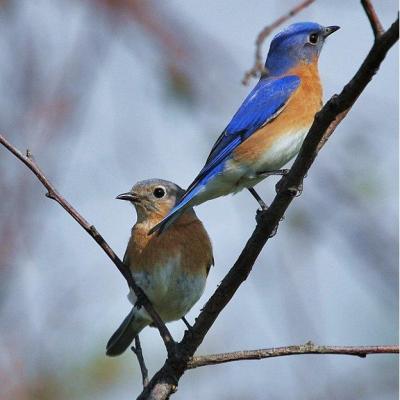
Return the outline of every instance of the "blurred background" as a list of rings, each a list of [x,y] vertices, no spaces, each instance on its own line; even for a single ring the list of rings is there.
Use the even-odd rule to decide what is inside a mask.
[[[0,131],[20,149],[29,148],[54,185],[103,235],[121,257],[136,217],[132,208],[113,199],[139,180],[155,177],[173,180],[185,188],[202,166],[212,145],[256,80],[246,87],[240,81],[253,62],[254,42],[259,31],[298,3],[294,0],[267,1],[195,0],[146,1],[132,0],[1,0],[0,5]],[[250,276],[220,316],[197,353],[200,354],[314,342],[333,345],[373,345],[398,343],[398,124],[397,69],[398,51],[396,47],[317,159],[304,184],[304,193],[293,202],[276,235],[262,252]],[[56,203],[44,198],[44,189],[19,161],[0,147],[0,396],[1,400],[50,399],[134,399],[141,389],[141,375],[135,356],[129,352],[116,359],[105,358],[105,343],[129,310],[126,282],[92,239]],[[175,399],[398,399],[398,356],[372,355],[365,359],[341,356],[297,356],[205,367],[185,373]],[[372,30],[358,0],[320,1],[300,13],[291,22],[310,20],[326,25],[339,25],[343,28],[328,40],[320,60],[320,70],[325,89],[325,99],[340,91],[362,62],[373,41]],[[235,196],[219,199],[196,208],[214,243],[216,265],[211,271],[206,292],[187,318],[191,322],[234,262],[255,226],[256,201],[245,191]],[[141,334],[143,350],[151,376],[162,365],[167,354],[157,331],[149,328]],[[374,1],[385,28],[397,17],[396,0]],[[276,179],[272,178],[257,186],[267,203],[273,199]],[[169,325],[175,339],[181,339],[185,327],[181,321]],[[263,48],[266,55],[270,37]]]

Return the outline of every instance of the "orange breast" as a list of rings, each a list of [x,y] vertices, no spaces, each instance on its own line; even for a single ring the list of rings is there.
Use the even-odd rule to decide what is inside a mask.
[[[251,163],[260,158],[263,153],[271,147],[278,138],[292,133],[303,128],[307,128],[311,125],[315,115],[320,109],[322,105],[322,88],[318,71],[317,62],[310,64],[303,64],[296,67],[289,71],[287,75],[296,75],[300,77],[301,82],[298,88],[289,100],[283,111],[273,120],[261,128],[241,144],[235,151],[233,157],[234,161],[241,163]]]
[[[132,271],[148,271],[166,264],[171,258],[180,257],[182,271],[194,274],[202,274],[207,275],[210,267],[213,263],[212,248],[210,240],[200,220],[195,217],[181,220],[183,216],[167,230],[160,235],[154,234],[148,236],[149,226],[141,226],[138,223],[132,230],[132,235],[129,242],[126,254],[125,261],[130,267]]]

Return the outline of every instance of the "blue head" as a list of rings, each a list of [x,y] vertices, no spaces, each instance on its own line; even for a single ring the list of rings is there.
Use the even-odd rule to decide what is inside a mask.
[[[284,73],[301,62],[310,63],[318,59],[325,40],[329,35],[340,28],[336,26],[325,27],[313,22],[294,23],[276,35],[272,41],[265,65],[269,76],[280,75]]]

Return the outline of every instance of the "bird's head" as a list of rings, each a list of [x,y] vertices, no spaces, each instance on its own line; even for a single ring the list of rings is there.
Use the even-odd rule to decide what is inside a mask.
[[[129,192],[118,195],[116,199],[129,201],[133,204],[136,210],[138,218],[138,223],[149,219],[160,219],[167,215],[167,214],[177,202],[184,192],[184,190],[172,182],[160,179],[150,179],[136,183]]]
[[[288,27],[276,35],[272,41],[270,47],[265,65],[268,76],[278,76],[283,74],[290,69],[296,66],[300,63],[312,63],[317,61],[325,41],[327,37],[340,28],[337,26],[331,26],[325,27],[313,22],[302,22],[293,24]]]

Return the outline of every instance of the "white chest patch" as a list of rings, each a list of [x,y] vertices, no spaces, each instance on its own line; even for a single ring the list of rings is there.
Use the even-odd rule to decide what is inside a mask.
[[[135,272],[133,275],[136,282],[145,292],[163,320],[167,322],[179,319],[187,313],[197,301],[203,293],[206,281],[206,275],[189,275],[182,271],[180,267],[180,256],[169,260],[167,264],[154,268],[152,273],[144,272]],[[133,305],[136,301],[136,297],[132,291],[128,297]],[[141,313],[147,314],[142,307]]]
[[[263,153],[262,157],[254,163],[253,170],[256,173],[277,170],[281,168],[291,160],[299,151],[306,135],[310,127],[307,127],[300,130],[291,131],[277,139],[272,146]]]

